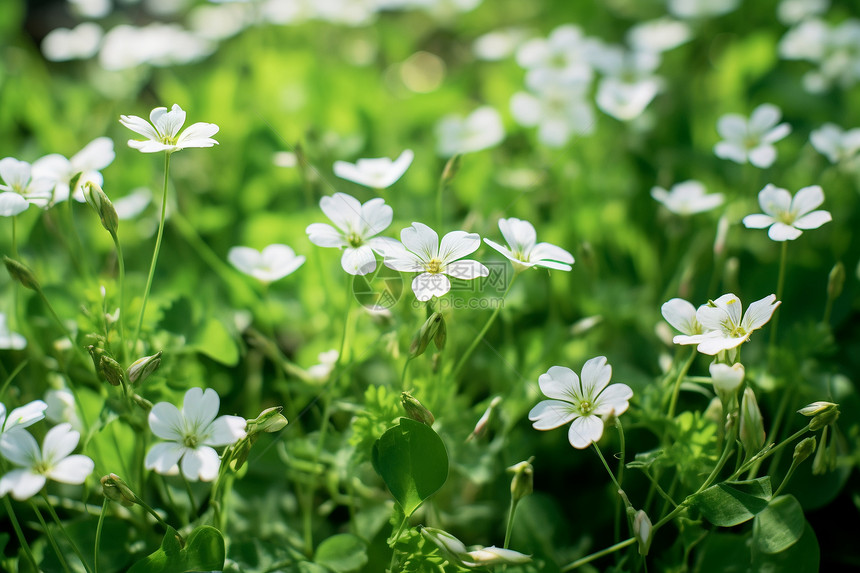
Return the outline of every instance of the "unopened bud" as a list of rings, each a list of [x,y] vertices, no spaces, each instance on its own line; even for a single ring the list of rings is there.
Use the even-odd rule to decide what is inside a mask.
[[[107,354],[103,354],[100,359],[99,364],[101,372],[107,382],[114,386],[120,386],[124,382],[125,372],[117,361],[108,355]]]
[[[446,163],[441,178],[441,182],[443,185],[447,185],[451,183],[459,171],[461,163],[461,155],[458,154],[451,157]]]
[[[4,263],[11,277],[19,282],[23,287],[33,290],[38,291],[40,290],[40,286],[33,272],[25,265],[4,255]]]
[[[112,203],[99,185],[93,182],[87,182],[84,186],[84,196],[87,202],[99,216],[102,226],[114,236],[118,228],[118,215]]]
[[[431,427],[435,420],[433,414],[418,400],[407,392],[401,392],[401,403],[408,417],[414,420],[422,423]]]
[[[724,407],[727,412],[731,411],[737,406],[737,392],[743,382],[745,370],[742,364],[738,363],[731,366],[724,364],[712,363],[709,368],[714,389]]]
[[[834,266],[830,272],[828,277],[827,294],[829,299],[834,300],[840,296],[843,290],[846,277],[846,272],[843,264],[840,260]]]
[[[479,437],[485,433],[495,409],[501,401],[501,396],[496,396],[491,401],[488,407],[478,421],[473,431],[467,439],[467,441]]]
[[[828,429],[826,426],[825,429],[822,433],[821,438],[821,442],[815,454],[812,465],[812,473],[815,475],[820,475],[829,472],[829,461],[827,453],[828,443]]]
[[[257,418],[247,421],[247,433],[250,434],[265,432],[266,433],[273,433],[281,430],[288,424],[288,420],[281,413],[282,407],[278,406],[269,408],[260,413]]]
[[[137,498],[135,494],[121,478],[115,474],[112,473],[99,479],[103,489],[103,493],[107,498],[119,503],[126,507],[130,507],[136,503]]]
[[[638,542],[640,555],[647,556],[652,538],[652,522],[643,509],[636,512],[633,523],[634,534]]]
[[[815,436],[807,438],[798,443],[795,447],[793,455],[793,459],[794,463],[799,464],[809,457],[815,451],[817,442]]]
[[[747,459],[758,452],[764,444],[766,436],[763,424],[763,420],[753,390],[748,387],[744,391],[741,408],[739,435],[745,450]]]
[[[798,410],[797,412],[808,417],[812,417],[838,408],[838,405],[834,403],[825,401],[816,401]]]
[[[815,415],[809,425],[809,430],[814,432],[835,422],[838,418],[840,413],[838,408],[832,408]]]
[[[437,311],[432,313],[422,325],[416,334],[410,346],[410,353],[412,357],[417,357],[424,353],[431,340],[435,338],[444,319],[441,313]]]
[[[90,345],[86,347],[91,357],[98,378],[103,381],[107,380],[103,370],[101,359],[107,352],[102,348],[94,345]]]
[[[533,483],[534,469],[531,463],[535,458],[531,457],[527,460],[516,464],[507,468],[508,473],[513,473],[513,477],[511,483],[511,494],[513,503],[517,503],[521,499],[529,495],[533,492]]]
[[[422,536],[427,540],[437,546],[446,557],[450,557],[454,561],[459,563],[467,552],[465,545],[458,539],[446,531],[429,527],[422,527],[420,531]]]
[[[161,362],[162,352],[161,350],[154,355],[142,357],[131,364],[128,369],[127,374],[127,378],[130,384],[135,385],[142,383],[155,371],[159,368]]]
[[[444,349],[447,338],[447,325],[443,317],[440,322],[436,333],[433,339],[436,347],[440,351]]]
[[[490,546],[467,552],[462,558],[462,563],[467,567],[489,567],[497,565],[510,564],[522,564],[531,562],[531,557],[527,555],[512,550]]]
[[[152,403],[139,395],[135,393],[132,396],[132,400],[140,407],[147,412],[151,411],[153,407]]]
[[[729,218],[725,215],[720,217],[717,226],[717,230],[713,250],[715,258],[721,257],[725,251],[726,240],[729,228]]]

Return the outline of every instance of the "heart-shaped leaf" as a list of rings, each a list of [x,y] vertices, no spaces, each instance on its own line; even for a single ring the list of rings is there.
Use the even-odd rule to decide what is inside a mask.
[[[710,487],[691,498],[692,505],[699,509],[704,517],[712,524],[723,527],[729,527],[746,522],[765,509],[768,505],[768,499],[771,494],[771,487],[769,477],[765,477],[752,480],[721,483]]]
[[[756,548],[763,553],[770,554],[778,553],[787,549],[797,542],[803,534],[806,522],[801,504],[793,496],[785,495],[771,500],[768,507],[755,516],[753,524],[753,541]]]
[[[169,527],[158,550],[136,563],[129,569],[128,573],[183,573],[189,571],[219,571],[223,569],[225,558],[225,546],[223,537],[218,530],[210,526],[202,526],[195,529],[186,540],[185,547],[181,546],[176,530]]]

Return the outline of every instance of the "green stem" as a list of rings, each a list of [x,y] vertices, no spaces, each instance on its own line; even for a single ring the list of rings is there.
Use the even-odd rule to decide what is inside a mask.
[[[564,573],[578,568],[599,558],[610,554],[637,543],[637,539],[633,537],[615,544],[609,547],[575,561],[561,568],[561,572]]]
[[[673,420],[674,418],[681,384],[690,368],[696,356],[696,349],[691,347],[691,352],[688,359],[682,367],[674,383],[667,416],[668,420]]]
[[[34,557],[21,528],[8,496],[3,496],[3,500],[6,510],[17,536],[22,549],[27,559],[30,563],[34,571],[39,571],[39,570]]]
[[[66,573],[72,573],[70,568],[53,535],[49,529],[36,504],[31,499],[30,503],[50,543],[56,554],[61,565]]]
[[[783,241],[781,249],[779,272],[777,285],[776,300],[781,302],[782,298],[787,264],[787,257],[788,241]],[[769,345],[770,354],[772,360],[773,353],[776,343],[777,330],[779,317],[779,307],[774,312],[772,319],[771,330]]]
[[[108,499],[106,496],[103,501],[102,510],[99,516],[95,535],[94,554],[94,572],[99,573],[99,563],[100,543],[104,520],[108,506]]]
[[[798,465],[794,459],[791,465],[781,483],[775,492],[773,492],[771,499],[776,498],[787,485],[794,473],[798,466]]]
[[[484,326],[458,361],[453,369],[451,373],[451,378],[455,379],[464,366],[468,359],[480,343],[502,309],[503,303],[511,289],[519,273],[515,272],[504,293],[500,302]]]
[[[18,261],[19,257],[17,247],[17,215],[12,217],[12,254],[14,259]]]
[[[505,549],[509,548],[509,543],[511,537],[517,503],[513,497],[512,497],[510,505],[509,514],[507,522],[506,531],[503,547]]]
[[[405,392],[406,390],[407,392],[406,385],[408,367],[414,356],[409,355],[411,356],[407,357],[402,370],[401,377],[401,390]]]
[[[42,494],[43,499],[45,500],[46,506],[52,518],[62,533],[69,543],[82,564],[87,573],[92,573],[82,553],[64,527],[43,489]]]
[[[805,427],[799,430],[777,445],[769,448],[765,448],[745,463],[728,478],[728,480],[734,480],[747,470],[757,462],[766,458],[781,450],[787,445],[804,434],[809,431],[809,423]]]
[[[127,349],[124,331],[125,314],[124,303],[125,266],[122,248],[116,233],[111,233],[117,251],[119,275],[118,279],[119,283],[119,305],[118,328],[120,337],[121,359],[124,365],[127,359]]]
[[[163,235],[166,213],[168,186],[168,178],[170,157],[170,153],[165,153],[164,181],[163,188],[160,220],[157,235],[149,272],[138,319],[131,347],[132,356],[133,355],[139,339],[146,306],[150,291],[156,267]]]
[[[608,473],[617,490],[620,491],[622,488],[609,466],[596,443],[592,443],[593,447]]]
[[[179,473],[186,490],[187,495],[189,499],[191,510],[192,515],[196,518],[198,514],[198,508],[189,482],[181,468]]]
[[[400,537],[400,536],[408,521],[408,516],[404,514],[404,517],[400,525],[392,538],[391,546],[392,548],[392,555],[389,567],[388,569],[389,573],[394,573],[394,569],[396,562],[397,553],[396,544]]]

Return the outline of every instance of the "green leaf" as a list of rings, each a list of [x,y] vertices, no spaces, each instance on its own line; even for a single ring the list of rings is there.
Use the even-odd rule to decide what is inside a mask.
[[[751,558],[748,542],[749,534],[742,535],[719,533],[711,533],[706,539],[696,557],[696,562],[693,569],[693,573],[748,573],[749,565]]]
[[[702,514],[711,523],[718,526],[729,527],[746,522],[765,509],[768,505],[768,499],[772,493],[769,477],[764,477],[753,480],[721,483],[710,487],[702,492],[691,497],[690,501]]]
[[[813,530],[809,524],[804,521],[804,528],[799,540],[783,552],[771,554],[756,551],[756,543],[753,544],[752,561],[750,569],[754,571],[769,571],[778,572],[783,571],[793,573],[818,573],[820,566],[820,548]]]
[[[753,524],[753,540],[755,548],[763,553],[772,554],[784,551],[796,543],[802,537],[806,522],[802,508],[797,499],[790,495],[784,495],[771,500],[767,508],[756,515]]]
[[[129,569],[128,573],[181,573],[189,571],[219,571],[223,569],[225,558],[225,545],[221,533],[212,526],[202,526],[197,528],[188,536],[184,549],[180,543],[176,530],[169,527],[158,550],[136,563]]]
[[[222,364],[229,366],[235,366],[239,360],[239,352],[236,342],[220,321],[214,318],[209,318],[200,330],[195,334],[194,339],[191,344],[197,351]]]
[[[317,548],[315,556],[315,562],[339,573],[345,573],[357,570],[364,566],[368,560],[366,543],[355,535],[349,534],[338,534],[324,540]]]
[[[385,482],[395,499],[401,506],[407,516],[411,515],[425,500],[442,487],[448,476],[448,456],[442,440],[430,427],[407,418],[401,418],[399,425],[389,429],[375,442],[372,452],[373,467]]]

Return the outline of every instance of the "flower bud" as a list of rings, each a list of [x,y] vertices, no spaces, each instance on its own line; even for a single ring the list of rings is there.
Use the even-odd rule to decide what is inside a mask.
[[[529,495],[533,492],[533,479],[534,469],[531,463],[535,458],[532,457],[527,460],[516,464],[507,468],[507,471],[514,474],[511,483],[511,494],[513,503],[517,503],[521,499]]]
[[[422,527],[420,531],[422,536],[427,540],[436,545],[445,556],[458,563],[460,563],[463,557],[467,552],[465,545],[458,539],[444,530],[428,527]]]
[[[531,562],[531,557],[527,555],[511,550],[491,546],[468,552],[463,556],[462,561],[463,565],[470,568],[475,567],[481,567],[481,568],[504,564],[521,564]]]
[[[422,325],[413,340],[410,346],[410,354],[413,358],[419,356],[425,352],[428,345],[436,336],[441,324],[445,321],[441,313],[437,311],[432,313]]]
[[[408,417],[431,427],[435,420],[435,419],[432,413],[418,400],[407,392],[401,392],[401,403]]]
[[[727,236],[730,224],[729,219],[726,215],[720,217],[717,226],[717,230],[713,250],[715,258],[718,258],[724,254]]]
[[[816,438],[814,437],[807,438],[798,443],[795,447],[793,455],[793,462],[796,464],[800,464],[814,452],[816,448]]]
[[[103,489],[103,493],[107,498],[119,503],[126,507],[134,505],[137,501],[137,497],[124,481],[120,477],[112,473],[99,479]]]
[[[440,351],[444,349],[447,338],[447,327],[444,318],[440,321],[438,329],[433,339],[436,347]]]
[[[447,185],[451,183],[459,171],[461,163],[461,154],[456,154],[447,161],[441,176],[441,185]]]
[[[828,439],[828,427],[825,428],[821,436],[821,442],[815,454],[812,465],[812,473],[815,475],[820,475],[829,472],[829,460],[827,455]]]
[[[123,384],[125,376],[125,372],[117,361],[105,353],[101,355],[99,362],[100,371],[107,382],[114,386],[119,386]]]
[[[154,355],[143,357],[137,360],[130,365],[127,372],[127,378],[130,384],[136,385],[145,381],[153,372],[159,368],[161,362],[162,350]]]
[[[104,373],[101,361],[102,356],[106,355],[106,352],[103,348],[92,345],[88,345],[87,350],[91,357],[98,378],[103,381],[107,380]]]
[[[737,404],[737,392],[743,382],[745,371],[743,365],[739,363],[729,366],[725,364],[712,363],[709,368],[715,392],[719,397],[726,411],[732,411]]]
[[[84,196],[87,202],[99,216],[102,226],[112,235],[116,234],[118,227],[118,215],[112,203],[99,185],[93,182],[87,182],[84,187]]]
[[[816,401],[798,410],[797,412],[808,417],[813,417],[831,410],[838,408],[838,405],[834,403],[825,401]]]
[[[501,396],[496,396],[491,401],[488,407],[478,421],[473,431],[469,436],[466,441],[479,437],[484,434],[488,426],[490,419],[491,419],[495,409],[501,401]]]
[[[809,430],[814,432],[835,422],[838,418],[840,413],[836,407],[831,409],[828,409],[814,416],[809,425]]]
[[[25,265],[4,255],[4,263],[11,277],[19,282],[23,287],[40,292],[40,286],[33,272]]]
[[[286,417],[281,414],[282,407],[278,406],[269,408],[260,413],[257,418],[247,421],[247,434],[262,433],[260,432],[271,433],[279,431],[285,427],[288,423]]]
[[[766,436],[760,411],[753,390],[747,387],[744,391],[741,408],[739,435],[745,450],[747,459],[758,452],[764,444]]]
[[[843,264],[840,260],[834,266],[830,272],[828,278],[827,295],[830,300],[834,300],[840,296],[843,290],[846,276],[846,272]]]
[[[635,515],[633,523],[634,536],[635,536],[638,542],[640,555],[647,556],[652,538],[652,523],[644,510],[639,510]]]

